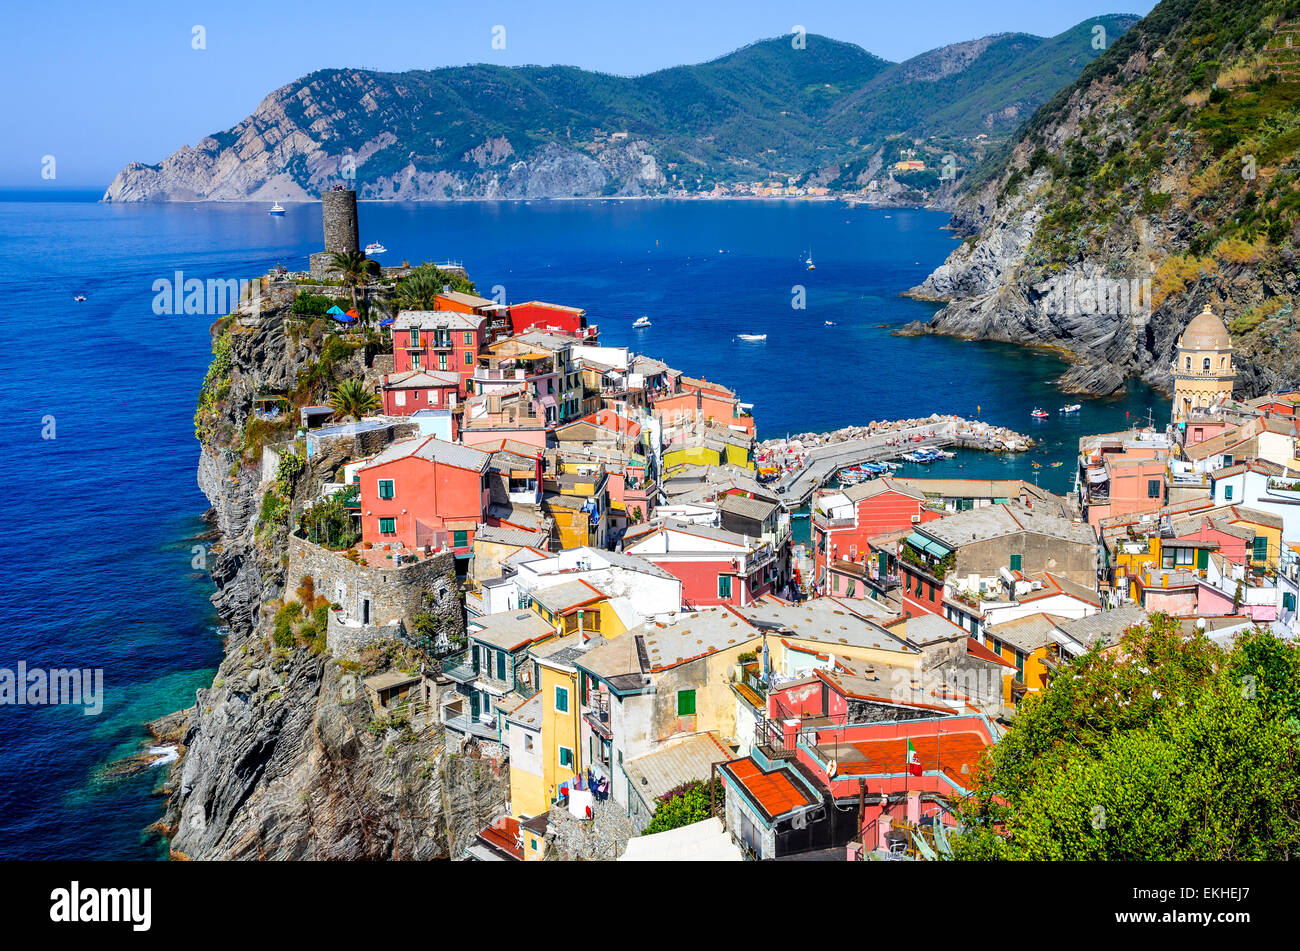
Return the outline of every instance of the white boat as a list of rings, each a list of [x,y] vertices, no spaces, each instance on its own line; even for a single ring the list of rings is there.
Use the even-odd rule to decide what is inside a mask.
[[[824,325],[829,327],[838,325],[833,321],[828,320],[824,322]]]
[[[387,250],[380,242],[373,242],[365,246],[365,251],[366,255],[385,253]]]
[[[285,216],[285,209],[276,202],[268,212],[269,215],[276,216]]]
[[[767,334],[737,334],[738,339],[746,341],[765,341],[767,338]]]
[[[643,328],[651,326],[652,324],[651,320],[646,315],[642,315],[632,324],[633,328]]]
[[[1063,415],[1075,414],[1079,412],[1081,408],[1081,404],[1070,404],[1060,408],[1059,413]]]
[[[811,252],[810,248],[805,263],[806,269],[810,271],[815,269],[815,266]]]
[[[79,294],[74,297],[74,301],[79,302],[83,302],[87,299],[85,295]]]

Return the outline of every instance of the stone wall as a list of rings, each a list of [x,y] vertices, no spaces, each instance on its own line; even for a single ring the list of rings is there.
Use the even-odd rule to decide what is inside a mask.
[[[303,575],[312,576],[316,593],[342,606],[341,611],[331,611],[327,632],[327,645],[337,657],[355,657],[362,648],[377,641],[391,639],[413,630],[413,618],[424,611],[434,616],[441,638],[462,637],[465,629],[463,612],[456,583],[454,554],[446,551],[401,567],[370,567],[353,563],[348,559],[297,536],[290,536],[287,577],[291,586],[296,586]]]

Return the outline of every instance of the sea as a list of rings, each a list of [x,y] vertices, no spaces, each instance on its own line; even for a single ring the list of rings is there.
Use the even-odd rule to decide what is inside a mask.
[[[221,656],[222,625],[208,601],[213,588],[203,566],[206,501],[196,486],[195,400],[210,357],[209,327],[221,313],[171,314],[158,301],[177,281],[249,279],[279,264],[299,270],[322,244],[320,206],[288,203],[285,217],[269,216],[266,204],[102,204],[97,192],[0,192],[0,312],[11,338],[0,350],[0,446],[12,503],[0,525],[0,671],[70,669],[102,672],[101,712],[74,705],[0,705],[0,859],[159,859],[167,844],[147,828],[161,817],[163,765],[123,771],[112,765],[148,750],[145,722],[195,703],[195,690],[209,684]],[[806,201],[611,201],[360,203],[361,239],[386,245],[383,264],[459,261],[482,293],[515,302],[538,299],[584,307],[606,345],[623,345],[732,388],[753,406],[761,439],[877,421],[952,412],[1030,433],[1041,445],[1015,457],[961,451],[950,461],[901,469],[903,475],[1028,479],[1060,493],[1070,489],[1078,437],[1168,416],[1169,400],[1136,380],[1110,400],[1065,397],[1053,385],[1066,368],[1059,356],[1012,345],[893,334],[901,325],[931,316],[935,306],[898,296],[921,281],[955,246],[943,213]],[[1068,401],[1084,404],[1074,417],[1057,414]],[[1038,405],[1052,414],[1040,423],[1029,414]],[[767,334],[763,341],[741,341],[739,334]],[[652,326],[632,329],[643,314]]]

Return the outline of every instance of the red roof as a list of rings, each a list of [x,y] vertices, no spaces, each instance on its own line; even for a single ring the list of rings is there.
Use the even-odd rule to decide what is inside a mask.
[[[976,764],[989,744],[987,738],[979,732],[971,730],[943,734],[939,736],[915,736],[911,740],[923,773],[939,771],[964,788],[969,788]],[[837,764],[836,774],[889,775],[906,775],[908,738],[881,737],[874,739],[854,741],[847,744],[860,753],[863,759],[840,760]]]
[[[508,853],[516,859],[523,860],[523,848],[519,841],[519,820],[513,817],[503,816],[494,821],[491,825],[478,834],[478,838],[491,847]]]
[[[736,781],[760,807],[765,812],[768,819],[772,819],[799,807],[814,804],[818,800],[791,780],[785,769],[776,769],[769,772],[764,772],[750,756],[718,767],[730,773]]]

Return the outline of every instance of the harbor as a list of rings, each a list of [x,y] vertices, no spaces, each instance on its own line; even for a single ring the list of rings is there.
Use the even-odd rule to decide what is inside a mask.
[[[952,415],[933,414],[928,417],[888,421],[873,421],[863,426],[852,426],[826,433],[805,433],[762,442],[756,447],[760,476],[774,483],[783,507],[789,511],[806,505],[814,492],[835,478],[842,482],[855,482],[873,478],[897,468],[898,461],[926,463],[953,457],[947,447],[993,452],[1024,452],[1036,445],[1034,439],[1009,429]]]

